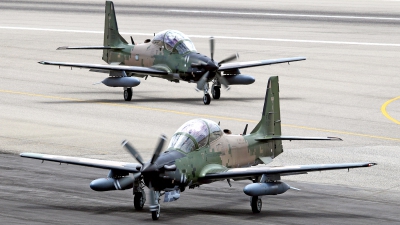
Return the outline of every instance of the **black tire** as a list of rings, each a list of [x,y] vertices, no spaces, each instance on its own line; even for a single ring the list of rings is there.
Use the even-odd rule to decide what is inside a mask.
[[[220,87],[214,86],[216,87],[213,87],[211,92],[212,92],[213,99],[220,99],[220,92],[221,94],[220,89]]]
[[[160,216],[160,210],[156,210],[158,211],[153,211],[151,212],[152,216],[153,221],[154,220],[158,220]]]
[[[205,105],[209,105],[211,101],[211,98],[209,94],[205,94],[203,98],[203,102]]]
[[[128,89],[124,90],[124,100],[127,101],[131,101],[132,97],[132,88],[126,88]]]
[[[255,196],[251,198],[251,204],[252,212],[255,213],[260,213],[262,208],[262,200],[259,198],[257,197],[259,196]]]
[[[145,202],[145,200],[142,192],[135,192],[134,199],[134,206],[136,210],[142,210],[144,206]]]

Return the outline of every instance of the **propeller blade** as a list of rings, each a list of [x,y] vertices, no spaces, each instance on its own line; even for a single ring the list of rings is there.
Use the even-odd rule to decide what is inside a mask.
[[[151,164],[155,164],[154,163],[157,159],[159,156],[164,144],[166,140],[167,139],[165,135],[161,135],[160,140],[155,151],[151,160]]]
[[[235,60],[236,60],[240,57],[239,56],[237,52],[236,54],[234,54],[226,58],[218,63],[219,65]]]
[[[204,88],[204,86],[207,81],[209,73],[208,70],[200,79],[197,83],[197,87],[196,88],[197,91],[205,89]]]
[[[226,89],[227,90],[231,89],[230,88],[229,83],[223,76],[222,77],[220,72],[219,71],[218,73],[217,71],[216,76],[218,80]]]
[[[133,176],[134,181],[135,180],[141,176],[141,174],[139,171],[138,173],[134,173]]]
[[[214,51],[214,39],[215,41],[214,37],[210,37],[210,52],[211,58],[213,61]]]
[[[136,149],[132,146],[131,146],[127,140],[124,140],[121,145],[138,161],[141,165],[144,165],[144,163],[142,158]]]

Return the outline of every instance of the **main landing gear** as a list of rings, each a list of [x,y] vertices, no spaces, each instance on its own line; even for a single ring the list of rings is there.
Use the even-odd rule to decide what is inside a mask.
[[[134,195],[134,206],[136,210],[142,210],[146,201],[145,191],[143,189],[139,192],[135,192]]]
[[[142,184],[140,180],[135,180],[133,191],[134,197],[134,201],[133,199],[134,206],[136,210],[142,210],[146,201],[146,197],[144,189],[144,187],[143,182]]]
[[[250,197],[250,202],[251,208],[253,213],[260,213],[262,208],[262,202],[261,198],[258,197],[260,196],[252,196],[254,197]]]
[[[124,100],[127,101],[131,101],[132,97],[132,88],[124,88]]]
[[[220,84],[218,87],[214,82],[211,89],[211,92],[214,99],[220,99],[220,86],[221,88]]]

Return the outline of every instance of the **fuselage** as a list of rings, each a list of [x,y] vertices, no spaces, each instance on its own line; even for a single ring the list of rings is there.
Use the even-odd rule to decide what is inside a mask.
[[[137,44],[126,44],[118,47],[123,47],[124,49],[116,51],[109,51],[109,54],[107,58],[107,63],[118,63],[122,65],[146,67],[150,67],[166,71],[170,74],[168,75],[152,75],[172,81],[179,82],[180,80],[188,82],[196,82],[203,76],[205,72],[214,69],[215,71],[218,67],[215,62],[208,57],[197,52],[192,42],[188,38],[178,31],[163,31],[156,35],[153,40],[147,39],[145,43]],[[175,44],[166,44],[171,42],[170,37],[167,35],[171,33],[176,33],[182,36]],[[208,78],[210,80],[216,75],[211,73]]]
[[[177,185],[181,187],[200,185],[209,181],[199,181],[199,177],[213,170],[222,170],[232,168],[248,167],[262,163],[259,158],[266,157],[274,158],[276,153],[273,151],[274,147],[272,143],[266,143],[255,141],[261,135],[257,133],[246,135],[236,135],[224,133],[217,124],[209,120],[201,119],[196,119],[187,122],[178,130],[172,138],[167,151],[161,154],[156,163],[162,171],[162,166],[175,164],[177,168],[176,171],[165,171],[162,175],[156,174],[146,177],[151,177],[152,183],[157,189],[173,188]],[[204,120],[205,127],[211,132],[203,134],[200,127],[195,123],[199,123]],[[190,125],[195,128],[186,129]]]

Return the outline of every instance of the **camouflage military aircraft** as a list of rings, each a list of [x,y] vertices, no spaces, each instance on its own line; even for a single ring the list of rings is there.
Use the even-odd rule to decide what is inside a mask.
[[[281,194],[294,188],[281,181],[281,176],[304,174],[315,171],[369,167],[377,164],[371,162],[357,163],[307,165],[272,167],[264,165],[270,162],[276,157],[283,152],[282,140],[342,140],[335,137],[313,137],[281,136],[281,128],[278,77],[271,77],[269,80],[261,119],[254,129],[247,135],[247,124],[242,135],[234,135],[228,130],[221,130],[218,124],[207,119],[193,119],[183,124],[173,136],[166,151],[161,153],[166,137],[162,136],[150,162],[144,162],[136,149],[125,140],[122,144],[139,163],[133,163],[109,161],[72,157],[31,153],[21,153],[22,157],[79,165],[109,170],[107,178],[100,178],[91,182],[90,187],[96,191],[123,190],[133,188],[134,200],[134,207],[138,210],[142,209],[146,200],[144,189],[145,185],[149,188],[150,208],[153,220],[157,220],[160,215],[160,197],[165,194],[164,203],[177,200],[186,187],[193,188],[216,181],[225,180],[230,184],[230,179],[237,180],[249,180],[253,182],[244,188],[244,193],[251,196],[250,201],[251,208],[254,213],[260,213],[262,205],[260,196]]]
[[[219,99],[221,84],[228,89],[230,85],[245,85],[253,83],[255,80],[252,76],[241,74],[239,69],[244,68],[305,60],[304,57],[285,58],[235,63],[227,63],[238,58],[239,55],[235,54],[218,62],[213,58],[214,54],[214,38],[210,39],[211,58],[197,52],[191,40],[184,34],[175,30],[166,30],[155,34],[152,40],[147,39],[141,44],[135,44],[131,36],[131,45],[119,34],[113,3],[107,0],[105,12],[104,42],[103,46],[60,47],[59,50],[72,49],[103,49],[103,54],[102,59],[109,65],[44,61],[38,62],[44,65],[51,65],[84,68],[87,68],[94,72],[108,73],[109,77],[103,80],[102,83],[111,87],[124,87],[124,99],[129,102],[132,98],[132,88],[140,84],[140,80],[136,77],[147,78],[149,76],[165,79],[169,81],[178,83],[181,81],[192,83],[197,83],[196,89],[204,91],[203,103],[207,105],[210,104],[211,98],[209,94],[209,82],[212,82],[211,92],[214,99]]]

